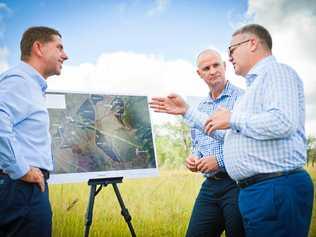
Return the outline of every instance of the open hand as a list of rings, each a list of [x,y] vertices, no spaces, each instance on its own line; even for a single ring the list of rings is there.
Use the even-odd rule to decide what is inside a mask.
[[[184,115],[188,108],[188,106],[181,96],[180,96],[176,94],[171,94],[166,97],[153,97],[151,101],[149,102],[150,106],[150,108],[154,109],[155,112],[164,113],[175,115]]]

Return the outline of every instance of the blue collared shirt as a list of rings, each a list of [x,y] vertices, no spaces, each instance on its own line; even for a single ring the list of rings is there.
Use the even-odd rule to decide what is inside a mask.
[[[306,140],[304,128],[305,116],[304,91],[302,81],[294,70],[286,65],[278,63],[273,56],[269,56],[258,62],[249,72],[246,76],[248,89],[243,97],[236,103],[230,120],[231,130],[228,131],[225,137],[224,158],[226,169],[230,176],[237,181],[261,173],[266,173],[292,170],[304,166],[306,159]]]
[[[22,62],[0,75],[0,168],[13,179],[17,179],[25,175],[30,168],[32,166],[49,170],[53,169],[51,149],[51,138],[49,132],[49,117],[45,102],[45,91],[47,87],[45,79],[32,67],[28,64]]]
[[[184,118],[191,127],[191,134],[193,153],[196,157],[201,158],[206,157],[211,155],[216,157],[220,170],[224,170],[225,168],[223,160],[223,147],[225,131],[221,130],[216,131],[210,136],[204,133],[204,125],[207,119],[215,111],[221,106],[228,108],[231,111],[236,101],[243,93],[241,89],[235,86],[228,81],[225,86],[223,91],[215,100],[209,95],[200,102],[196,108],[189,108],[184,117]],[[207,176],[211,176],[219,171],[215,171],[214,173],[212,172],[205,174]]]

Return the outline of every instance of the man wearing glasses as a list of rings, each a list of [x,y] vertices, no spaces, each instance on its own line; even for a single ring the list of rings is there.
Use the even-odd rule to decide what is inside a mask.
[[[304,128],[305,116],[305,110],[303,84],[302,80],[292,68],[286,65],[278,63],[272,53],[272,40],[268,31],[260,25],[252,24],[242,27],[233,34],[229,54],[230,60],[233,65],[236,74],[245,77],[248,89],[245,95],[236,103],[232,112],[227,109],[222,109],[214,113],[206,122],[205,129],[210,135],[217,130],[230,129],[226,132],[224,151],[224,161],[227,172],[240,185],[239,207],[242,214],[247,237],[298,236],[303,237],[308,235],[312,212],[313,202],[313,184],[307,172],[303,170],[306,159],[306,140]]]
[[[209,94],[199,104],[196,109],[190,108],[179,95],[172,94],[167,97],[157,97],[152,99],[151,106],[157,112],[182,115],[191,127],[191,133],[193,152],[186,160],[186,167],[193,172],[202,172],[206,178],[202,185],[194,206],[191,217],[186,236],[189,237],[206,236],[219,237],[225,229],[227,237],[240,237],[244,236],[244,231],[241,217],[238,206],[238,195],[239,189],[236,184],[236,182],[229,177],[225,169],[223,161],[223,148],[225,131],[216,131],[210,138],[203,130],[203,126],[209,115],[222,106],[232,109],[237,99],[242,95],[243,91],[230,83],[225,77],[225,72],[226,66],[219,53],[213,50],[208,49],[200,53],[197,58],[197,73],[209,88]]]

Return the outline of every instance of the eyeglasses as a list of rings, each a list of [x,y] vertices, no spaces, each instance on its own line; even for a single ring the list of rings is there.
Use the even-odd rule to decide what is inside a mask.
[[[231,56],[236,49],[241,45],[245,43],[250,41],[252,39],[248,39],[248,40],[243,41],[232,45],[228,47],[228,54],[230,58]]]

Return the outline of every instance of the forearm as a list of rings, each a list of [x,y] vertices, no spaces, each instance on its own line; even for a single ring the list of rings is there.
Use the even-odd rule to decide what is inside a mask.
[[[185,114],[183,115],[184,119],[189,125],[189,126],[198,128],[199,129],[205,133],[204,130],[204,128],[206,121],[209,117],[209,115],[205,113],[201,112],[196,109],[189,108]],[[224,140],[224,138],[226,131],[224,130],[218,130],[213,132],[210,134],[206,134],[208,135],[215,139],[220,141]]]

